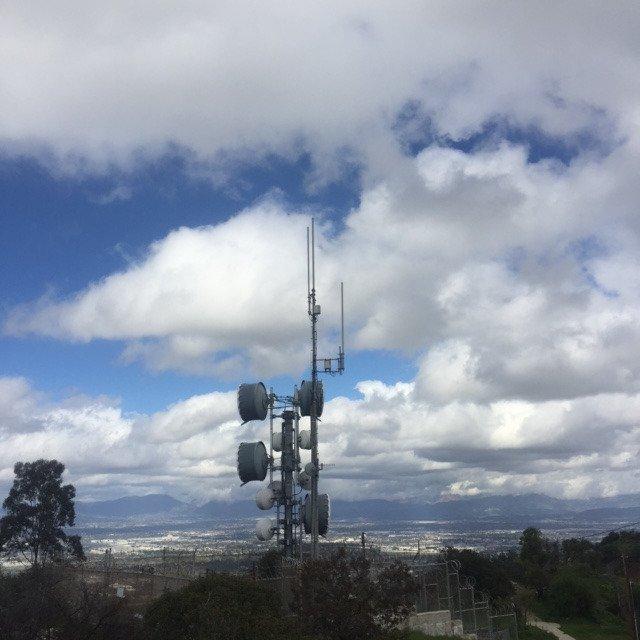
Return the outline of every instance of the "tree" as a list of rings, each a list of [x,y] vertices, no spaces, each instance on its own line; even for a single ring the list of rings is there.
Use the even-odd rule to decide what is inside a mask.
[[[583,538],[570,538],[562,541],[561,545],[562,559],[566,564],[575,565],[581,565],[587,567],[596,568],[598,560],[595,545],[587,539]]]
[[[598,551],[604,563],[611,565],[616,565],[619,571],[620,557],[624,554],[632,565],[640,564],[640,531],[632,530],[622,531],[613,531],[604,537],[597,546]]]
[[[166,593],[151,604],[145,615],[145,625],[149,640],[194,640],[198,639],[233,640],[252,640],[258,637],[264,640],[302,640],[292,625],[292,621],[281,614],[281,603],[278,590],[245,577],[222,574],[211,574],[195,580],[179,591]]]
[[[66,466],[56,460],[39,459],[33,462],[17,462],[14,467],[15,478],[8,496],[3,503],[5,514],[0,520],[0,552],[6,556],[21,555],[36,567],[49,561],[60,561],[66,556],[82,560],[84,556],[80,536],[66,534],[64,528],[73,526],[75,522],[75,509],[74,505],[75,489],[72,484],[62,485],[62,475]]]
[[[561,619],[576,618],[584,618],[595,620],[600,611],[599,585],[595,578],[574,567],[565,567],[557,572],[551,580],[546,599],[551,613],[557,618]]]
[[[522,564],[524,573],[524,579],[527,584],[535,589],[538,597],[542,597],[548,586],[552,575],[557,569],[559,562],[559,546],[542,535],[539,529],[530,527],[523,531],[520,541],[520,560]]]
[[[415,608],[415,599],[418,589],[418,583],[407,565],[400,561],[394,561],[382,570],[378,572],[375,578],[375,603],[378,610],[376,620],[380,628],[384,631],[390,631],[405,621]]]
[[[256,565],[256,573],[258,578],[276,578],[282,574],[282,554],[279,550],[271,549],[264,553],[259,559]]]
[[[349,555],[344,549],[329,558],[307,561],[300,568],[293,586],[295,605],[294,609],[301,626],[308,634],[329,640],[352,640],[356,638],[380,638],[393,629],[412,612],[418,586],[407,565],[397,561],[378,571],[373,571],[369,560],[360,555]]]
[[[504,566],[508,566],[508,556],[493,556],[471,550],[448,547],[446,551],[447,560],[457,560],[460,564],[460,574],[475,579],[475,588],[479,591],[487,594],[492,600],[509,599],[515,595],[515,591],[511,577]]]
[[[13,575],[3,575],[0,579],[0,639],[7,640],[63,639],[68,640],[134,640],[142,638],[142,623],[136,616],[127,599],[116,598],[114,594],[105,593],[101,585],[90,585],[58,565],[51,564],[37,569],[33,567]]]

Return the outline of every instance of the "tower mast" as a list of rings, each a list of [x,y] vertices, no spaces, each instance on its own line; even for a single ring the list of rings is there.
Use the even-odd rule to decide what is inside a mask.
[[[316,558],[318,551],[318,537],[326,535],[329,525],[330,504],[328,494],[318,494],[319,472],[323,466],[319,463],[318,444],[318,423],[323,411],[324,402],[323,387],[318,373],[335,374],[344,371],[344,327],[343,286],[341,282],[341,329],[342,335],[337,357],[319,358],[317,351],[317,325],[321,310],[316,298],[315,275],[315,222],[312,218],[311,227],[307,229],[307,266],[308,314],[311,320],[311,381],[302,381],[300,388],[294,386],[293,395],[280,395],[266,388],[262,382],[241,384],[238,389],[238,410],[242,423],[269,418],[269,432],[270,440],[268,450],[262,442],[242,442],[238,448],[237,465],[238,474],[243,485],[253,481],[263,481],[269,475],[268,485],[259,490],[256,496],[256,505],[264,512],[276,507],[275,517],[260,518],[256,524],[256,534],[259,540],[268,541],[275,535],[285,557],[291,560],[301,555],[303,534],[311,535],[312,558]],[[302,468],[300,449],[311,450],[311,462]],[[299,430],[301,416],[310,416],[310,430]],[[280,431],[274,430],[274,418],[282,418]],[[280,471],[280,481],[273,480],[275,470]],[[301,491],[309,492],[303,500]],[[319,360],[323,363],[320,372],[318,368]],[[280,453],[279,461],[275,456],[276,451]]]
[[[316,299],[315,274],[315,221],[312,217],[310,231],[307,227],[307,272],[308,294],[308,312],[311,322],[311,382],[310,431],[312,468],[310,498],[311,520],[312,558],[317,558],[319,528],[318,503],[318,487],[320,466],[318,451],[318,404],[321,391],[318,382],[317,322],[322,310]],[[344,288],[342,282],[340,288],[341,312],[341,343],[338,348],[338,356],[333,358],[322,358],[323,363],[323,373],[334,374],[343,372],[345,363],[344,344]]]
[[[311,286],[308,296],[308,308],[311,321],[311,340],[312,344],[311,355],[311,383],[312,395],[310,415],[311,449],[312,472],[311,479],[311,498],[310,502],[311,510],[311,530],[312,558],[317,558],[318,532],[318,491],[319,469],[317,423],[317,381],[318,377],[317,364],[317,323],[320,312],[320,306],[316,304],[315,279],[315,223],[312,217],[311,226],[311,258],[310,262],[311,280]],[[309,247],[309,232],[307,228],[307,241]]]

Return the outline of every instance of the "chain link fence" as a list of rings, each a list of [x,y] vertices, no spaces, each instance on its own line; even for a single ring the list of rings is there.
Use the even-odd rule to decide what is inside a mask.
[[[261,554],[249,549],[231,556],[197,551],[165,549],[153,555],[133,558],[129,556],[117,557],[108,550],[101,557],[79,569],[89,581],[99,581],[114,588],[123,584],[131,594],[147,598],[156,597],[164,591],[180,588],[198,576],[211,572],[225,572],[249,575],[278,591],[286,608],[291,601],[291,583],[301,563],[296,559],[287,559],[271,567],[261,561]],[[515,611],[495,610],[487,595],[477,590],[472,579],[461,575],[459,562],[436,555],[412,556],[408,554],[384,552],[378,549],[353,546],[347,548],[348,554],[364,553],[370,561],[373,572],[399,559],[409,566],[419,585],[415,600],[415,614],[449,611],[451,621],[459,621],[463,634],[474,634],[478,640],[518,640],[518,623]],[[337,550],[338,546],[327,544],[321,546],[320,557],[328,557]]]
[[[479,640],[518,640],[518,622],[515,610],[502,610],[494,608],[488,596],[475,588],[474,580],[461,574],[459,561],[445,559],[440,555],[411,555],[404,553],[387,553],[372,549],[363,549],[369,556],[374,566],[380,566],[398,560],[409,565],[418,582],[419,586],[415,601],[416,614],[448,611],[453,622],[459,621],[464,634],[473,634]]]

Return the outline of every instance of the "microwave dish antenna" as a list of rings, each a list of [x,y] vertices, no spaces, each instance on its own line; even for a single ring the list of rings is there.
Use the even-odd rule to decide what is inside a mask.
[[[300,404],[300,411],[302,417],[310,417],[313,401],[313,384],[309,381],[302,381],[299,392]],[[323,385],[321,380],[317,380],[315,387],[315,394],[316,416],[321,418],[324,405],[324,398]]]
[[[261,518],[256,521],[256,535],[259,540],[263,541],[267,541],[271,539],[276,532],[277,528],[277,524],[275,519],[267,517]]]
[[[269,462],[269,458],[267,454],[265,445],[261,442],[244,442],[240,444],[237,457],[237,466],[238,474],[243,484],[253,481],[261,481],[266,478]]]
[[[266,542],[275,536],[284,556],[289,558],[302,557],[303,535],[311,535],[311,556],[317,558],[318,536],[327,536],[330,516],[330,503],[328,494],[318,494],[319,473],[323,467],[319,460],[318,443],[318,423],[324,408],[324,390],[319,374],[342,374],[345,368],[344,325],[344,285],[340,283],[340,343],[335,357],[319,357],[317,346],[317,325],[322,310],[317,301],[315,282],[315,220],[307,230],[307,310],[311,323],[311,338],[310,379],[305,380],[288,395],[277,394],[260,382],[240,384],[237,394],[237,406],[242,423],[269,420],[268,450],[263,442],[244,442],[239,445],[237,460],[238,475],[243,484],[268,479],[268,484],[260,489],[255,496],[256,505],[260,510],[267,511],[276,507],[275,517],[264,517],[257,520],[256,533],[258,540]],[[310,429],[300,429],[300,419],[309,417]],[[303,464],[300,452],[310,450],[311,460]]]
[[[274,432],[271,440],[272,442],[272,446],[273,450],[277,452],[281,452],[282,450],[282,434],[279,432]]]
[[[320,494],[317,496],[318,500],[318,534],[323,537],[327,535],[330,515],[330,500],[328,494]],[[303,513],[304,527],[306,533],[311,533],[311,518],[310,497],[308,494],[304,504]]]
[[[264,510],[269,510],[275,505],[276,499],[276,495],[273,489],[267,486],[260,489],[256,495],[255,502],[259,509]]]
[[[262,382],[251,384],[241,384],[238,389],[237,398],[238,410],[243,423],[255,420],[264,420],[267,415],[269,404],[269,398],[264,385]]]
[[[311,435],[310,430],[300,430],[298,437],[298,445],[300,449],[307,450],[311,450]]]

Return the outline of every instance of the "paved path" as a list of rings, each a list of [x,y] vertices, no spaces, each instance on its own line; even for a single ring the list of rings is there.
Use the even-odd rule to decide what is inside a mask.
[[[559,623],[547,622],[534,618],[529,621],[530,624],[550,633],[560,640],[575,640],[574,636],[571,636],[560,630],[560,626]]]

